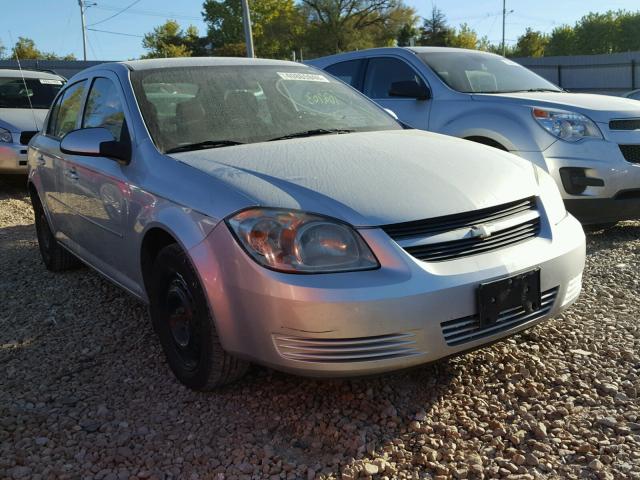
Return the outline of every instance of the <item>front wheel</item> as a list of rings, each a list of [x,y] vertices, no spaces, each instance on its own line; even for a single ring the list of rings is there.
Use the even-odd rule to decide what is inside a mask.
[[[171,370],[184,385],[195,390],[209,390],[233,382],[245,374],[249,366],[248,362],[235,358],[223,350],[215,328],[215,323],[197,275],[187,256],[178,245],[173,244],[162,249],[155,260],[151,277],[150,294],[150,307],[152,319]]]

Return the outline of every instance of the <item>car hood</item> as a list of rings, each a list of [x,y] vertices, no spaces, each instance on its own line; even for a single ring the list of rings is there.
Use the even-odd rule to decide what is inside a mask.
[[[216,178],[247,198],[247,204],[240,207],[259,206],[298,209],[339,218],[355,226],[374,226],[435,217],[493,206],[534,195],[538,188],[531,163],[508,153],[467,141],[417,130],[398,130],[332,135],[243,145],[175,154],[171,156]]]
[[[613,118],[621,118],[640,117],[640,103],[631,99],[606,95],[560,92],[520,92],[516,93],[494,94],[473,94],[473,100],[503,103],[514,103],[523,105],[561,109],[574,111],[585,115],[597,122],[606,123]]]
[[[34,109],[0,108],[0,127],[7,129],[12,132],[17,133],[25,131],[39,131],[41,128],[48,110],[44,109]]]

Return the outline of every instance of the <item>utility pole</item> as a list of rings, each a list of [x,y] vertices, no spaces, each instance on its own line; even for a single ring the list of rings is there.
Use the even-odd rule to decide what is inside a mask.
[[[243,20],[245,36],[246,46],[246,51],[247,57],[251,58],[255,58],[254,52],[254,48],[252,34],[251,21],[248,0],[242,0]]]
[[[83,57],[84,61],[87,61],[86,37],[85,11],[84,0],[78,0],[79,8],[80,6],[81,20],[82,33],[83,47]]]
[[[503,5],[502,26],[502,56],[506,56],[505,32],[506,18],[506,0],[503,0]]]

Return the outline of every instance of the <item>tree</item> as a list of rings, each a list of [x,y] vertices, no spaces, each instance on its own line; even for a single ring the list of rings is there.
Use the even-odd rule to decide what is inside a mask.
[[[549,37],[541,32],[532,30],[531,28],[527,28],[524,34],[519,37],[515,49],[514,55],[518,57],[540,57],[544,55],[546,46],[549,41]]]
[[[295,5],[294,0],[249,0],[251,14],[253,37],[256,55],[264,57],[288,58],[293,50],[299,46],[304,30],[304,21],[299,8]],[[245,39],[242,18],[241,0],[205,0],[203,7],[203,17],[208,26],[207,39],[217,55],[237,55],[244,56],[246,52]]]
[[[190,26],[184,31],[176,20],[168,20],[162,25],[154,28],[153,32],[145,34],[142,43],[143,47],[150,51],[141,58],[186,57],[196,55],[202,50],[201,41],[196,27]]]
[[[400,30],[397,37],[397,42],[398,46],[410,46],[413,38],[414,40],[418,32],[414,25],[410,24],[404,24]]]
[[[12,50],[11,57],[23,60],[33,59],[34,60],[77,60],[73,54],[69,54],[64,56],[59,56],[51,52],[42,52],[36,48],[35,42],[31,39],[26,37],[18,37],[18,40],[15,44]]]
[[[425,19],[421,30],[421,34],[419,42],[420,45],[437,46],[450,46],[456,30],[448,26],[445,14],[435,6],[432,9],[431,17]]]
[[[452,35],[450,41],[450,46],[454,47],[470,49],[477,49],[479,44],[477,33],[473,30],[466,24],[461,24],[459,30]]]
[[[6,48],[2,42],[0,42],[0,59],[3,59],[5,56],[6,52]]]
[[[301,7],[307,26],[305,41],[307,48],[317,55],[322,55],[344,51],[394,44],[404,26],[415,24],[415,11],[400,0],[301,0]]]
[[[574,28],[568,25],[564,25],[555,28],[550,35],[548,43],[545,49],[545,56],[571,55],[577,52],[576,37]]]
[[[620,24],[619,19],[619,15],[611,11],[602,14],[598,13],[590,13],[582,18],[574,27],[576,42],[580,49],[579,53],[584,54],[591,54],[610,53],[618,51],[624,51],[618,41],[619,37],[618,33]]]

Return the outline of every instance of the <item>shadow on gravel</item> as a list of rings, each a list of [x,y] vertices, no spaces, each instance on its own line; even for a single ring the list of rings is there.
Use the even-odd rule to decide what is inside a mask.
[[[640,223],[636,222],[621,222],[615,226],[607,229],[591,231],[586,231],[587,243],[587,255],[603,251],[609,251],[613,246],[636,240],[640,238]]]

